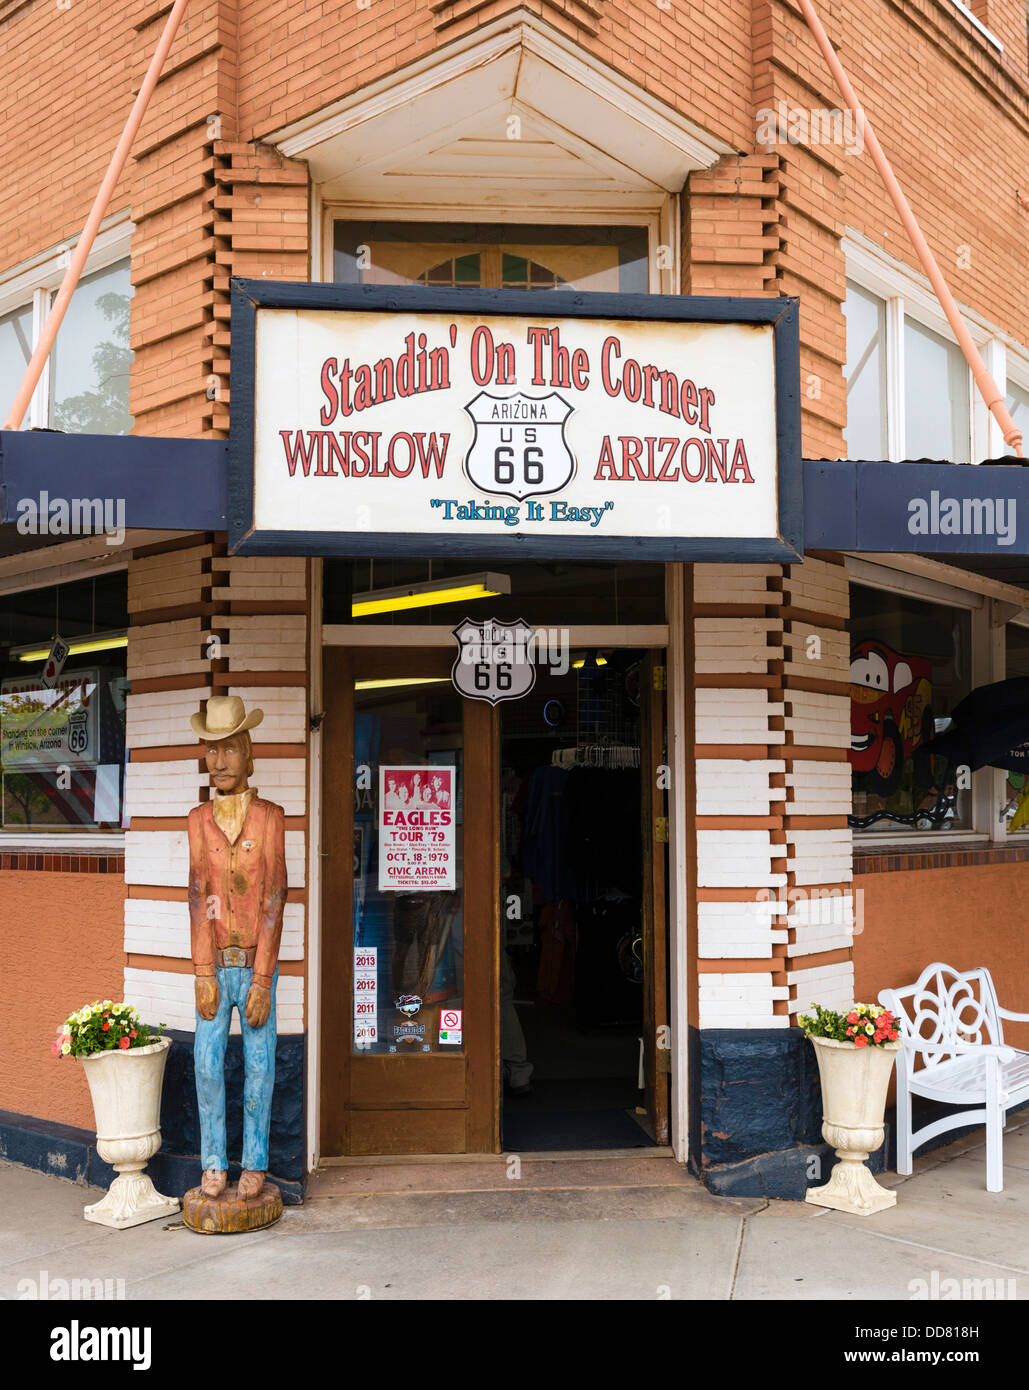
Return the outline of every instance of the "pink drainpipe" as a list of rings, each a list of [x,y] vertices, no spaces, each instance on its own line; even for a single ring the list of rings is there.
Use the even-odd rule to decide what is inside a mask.
[[[985,403],[999,424],[1005,441],[1018,457],[1022,457],[1022,434],[1015,425],[1005,405],[1003,396],[987,367],[963,319],[934,256],[923,235],[915,217],[818,16],[811,0],[798,0],[801,11],[849,108],[854,115],[863,138],[958,342]]]
[[[190,0],[175,0],[139,91],[71,259],[3,428],[19,430],[90,252],[175,37]]]

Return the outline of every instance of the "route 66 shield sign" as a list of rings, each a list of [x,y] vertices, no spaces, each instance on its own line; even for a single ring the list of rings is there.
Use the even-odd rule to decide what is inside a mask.
[[[519,391],[504,398],[481,392],[464,407],[475,425],[475,434],[464,464],[467,479],[482,492],[510,496],[520,501],[532,496],[556,492],[566,486],[575,475],[576,461],[565,439],[564,424],[575,408],[554,391],[543,397],[530,397]]]
[[[535,685],[536,671],[530,642],[534,635],[534,629],[521,619],[504,623],[491,619],[478,622],[466,618],[452,631],[458,643],[458,653],[452,668],[452,681],[455,688],[467,698],[485,701],[494,706],[501,701],[520,698],[527,694]]]

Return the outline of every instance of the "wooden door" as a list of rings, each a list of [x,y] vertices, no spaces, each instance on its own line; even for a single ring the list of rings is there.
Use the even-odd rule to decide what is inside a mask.
[[[659,1145],[669,1143],[670,1065],[671,1056],[667,980],[667,918],[668,768],[666,751],[665,652],[652,650],[645,658],[640,706],[641,718],[641,827],[643,839],[643,897],[642,904],[644,987],[643,1014],[645,1105],[652,1136]]]
[[[499,1152],[499,853],[497,720],[490,705],[463,699],[449,681],[452,653],[441,649],[331,649],[325,650],[326,711],[323,756],[323,825],[321,1151],[325,1155]],[[439,824],[446,816],[409,811],[426,808],[449,804],[452,814],[447,830],[409,831],[416,844],[397,850],[406,867],[388,868],[385,835],[408,835],[383,826],[386,808],[402,808],[386,822]],[[443,863],[437,871],[454,873],[438,887],[410,888],[411,858],[419,855]],[[462,1014],[461,1040],[444,1024],[455,1009]],[[410,875],[403,888],[386,885],[380,872]],[[444,844],[422,844],[425,833],[440,837]]]

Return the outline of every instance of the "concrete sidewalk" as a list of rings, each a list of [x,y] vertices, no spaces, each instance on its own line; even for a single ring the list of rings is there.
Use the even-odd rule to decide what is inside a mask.
[[[325,1170],[314,1178],[306,1206],[288,1209],[276,1228],[245,1237],[200,1237],[175,1222],[155,1222],[120,1233],[84,1222],[81,1209],[97,1191],[0,1163],[0,1299],[22,1298],[57,1280],[111,1280],[110,1291],[129,1299],[320,1298],[359,1299],[846,1299],[910,1300],[918,1290],[955,1290],[946,1280],[966,1281],[964,1297],[1029,1298],[1029,1118],[1005,1132],[1005,1191],[986,1193],[984,1140],[975,1134],[917,1160],[913,1178],[886,1174],[881,1181],[898,1189],[897,1208],[863,1219],[799,1203],[715,1198],[668,1157],[522,1159],[519,1177],[504,1158],[447,1163],[346,1165]]]

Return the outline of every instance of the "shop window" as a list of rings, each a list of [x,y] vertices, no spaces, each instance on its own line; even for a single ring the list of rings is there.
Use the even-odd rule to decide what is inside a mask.
[[[133,424],[129,409],[129,376],[132,353],[129,346],[129,320],[131,296],[130,262],[125,260],[81,278],[64,319],[29,422],[72,433],[128,434]],[[11,396],[22,378],[55,291],[44,290],[37,293],[37,302],[21,306],[0,318],[0,380],[8,384]]]
[[[1006,678],[1029,677],[1029,628],[1013,622],[1006,625],[1005,633],[1006,659]],[[1025,773],[1008,772],[1006,780],[1005,799],[1007,816],[1013,815],[1025,789],[1027,778]],[[1013,833],[1029,834],[1029,823]]]
[[[334,278],[337,283],[364,284],[420,284],[462,288],[560,289],[646,293],[649,287],[647,228],[630,226],[546,226],[526,224],[457,224],[338,221],[334,225]]]
[[[437,561],[386,558],[359,560],[325,560],[323,574],[324,622],[334,624],[456,625],[464,618],[516,621],[519,617],[535,626],[656,624],[665,622],[663,564],[610,565],[551,561],[477,563],[469,560]]]
[[[122,827],[125,753],[127,585],[124,572],[0,597],[0,828],[5,835],[44,831],[115,829]],[[43,686],[44,665],[56,633],[68,644],[69,654],[51,689]]]
[[[970,372],[958,346],[904,312],[904,299],[895,297],[888,301],[849,282],[844,310],[847,328],[847,422],[845,436],[848,458],[866,460],[931,458],[966,464],[972,460]]]
[[[971,829],[971,792],[967,773],[930,756],[925,747],[935,732],[942,732],[953,707],[971,691],[971,616],[968,611],[852,584],[850,620],[851,763],[853,797],[850,824],[858,831],[887,832]]]

